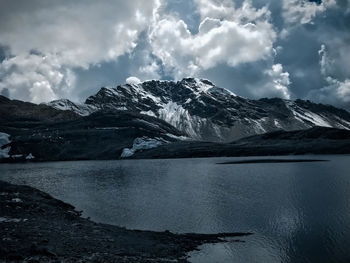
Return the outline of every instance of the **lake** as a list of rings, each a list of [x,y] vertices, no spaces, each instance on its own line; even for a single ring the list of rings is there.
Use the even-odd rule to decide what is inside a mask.
[[[33,186],[75,206],[94,221],[124,226],[130,229],[137,229],[161,231],[209,233],[226,232],[253,232],[254,235],[242,238],[242,243],[227,243],[202,246],[200,251],[190,253],[190,262],[337,262],[350,262],[350,156],[310,156],[271,157],[278,159],[324,159],[330,162],[235,164],[216,164],[222,162],[245,160],[257,158],[214,158],[192,159],[152,160],[94,161],[58,162],[17,164],[0,164],[0,179],[13,183]]]

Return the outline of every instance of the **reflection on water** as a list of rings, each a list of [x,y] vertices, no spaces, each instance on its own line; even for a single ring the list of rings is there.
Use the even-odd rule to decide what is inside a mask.
[[[0,179],[34,186],[72,204],[96,221],[124,226],[134,229],[142,229],[163,231],[167,229],[174,232],[191,232],[208,233],[241,231],[256,233],[252,236],[243,238],[246,243],[228,243],[213,245],[204,245],[200,251],[191,253],[191,261],[196,262],[350,262],[350,187],[350,156],[327,156],[323,157],[305,156],[303,158],[331,160],[330,162],[302,163],[272,163],[219,165],[215,163],[245,159],[243,158],[225,158],[166,160],[142,160],[67,162],[28,164],[0,164]]]

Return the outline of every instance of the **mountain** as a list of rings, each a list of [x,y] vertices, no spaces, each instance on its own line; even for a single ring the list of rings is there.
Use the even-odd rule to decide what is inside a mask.
[[[67,100],[55,101],[47,104],[57,109],[64,109],[72,111],[80,115],[86,116],[97,110],[108,109],[135,112],[156,117],[167,122],[188,135],[193,139],[217,142],[227,142],[251,135],[261,134],[281,129],[285,131],[307,129],[316,126],[331,127],[343,129],[350,129],[350,112],[327,105],[313,103],[309,101],[297,100],[293,101],[275,98],[254,100],[243,98],[225,89],[216,86],[208,80],[191,78],[186,78],[178,82],[153,80],[137,84],[127,84],[111,88],[102,88],[94,95],[87,98],[84,104],[76,104]]]
[[[188,139],[186,135],[164,121],[151,116],[139,114],[134,112],[111,110],[101,110],[86,116],[81,116],[71,111],[60,110],[44,105],[38,105],[4,98],[0,98],[0,111],[1,115],[0,128],[0,159],[7,161],[21,161],[26,160],[43,161],[66,160],[99,159],[116,159],[130,157],[136,152],[160,146],[160,145]]]
[[[105,107],[84,116],[79,115],[71,110],[59,110],[46,105],[38,105],[0,97],[0,160],[7,162],[14,162],[27,160],[34,161],[83,160],[135,158],[174,158],[197,157],[270,155],[311,154],[337,154],[350,153],[350,130],[316,126],[306,129],[291,131],[280,130],[248,137],[230,142],[210,142],[196,141],[188,137],[186,133],[180,131],[164,120],[144,114],[139,113],[135,110],[126,110],[121,108]],[[312,112],[327,112],[328,116],[338,117],[345,124],[346,112],[332,107],[300,101],[296,101],[299,105],[304,104],[303,109],[308,108]],[[82,106],[89,111],[93,106]],[[67,104],[71,109],[75,109],[75,105]],[[280,102],[287,102],[282,100],[276,100]]]
[[[289,155],[320,154],[350,154],[350,131],[348,130],[316,126],[312,128],[304,130],[286,131],[281,130],[265,134],[248,137],[229,143],[204,142],[188,141],[180,141],[160,146],[155,149],[150,149],[137,153],[129,158],[141,159],[146,158],[183,158],[206,157],[228,157],[251,156],[266,156]]]
[[[41,104],[39,105],[33,103],[25,102],[17,100],[11,100],[5,97],[0,95],[0,123],[3,127],[8,122],[14,123],[16,121],[23,122],[27,122],[28,124],[33,123],[40,121],[46,121],[50,122],[55,121],[69,120],[76,119],[80,117],[77,113],[70,111],[64,111],[50,107],[51,106]]]
[[[62,99],[58,100],[55,100],[50,102],[46,104],[43,104],[49,106],[58,110],[69,111],[75,112],[76,113],[81,116],[86,116],[98,110],[96,107],[90,105],[82,104],[78,104],[71,101],[67,99]]]

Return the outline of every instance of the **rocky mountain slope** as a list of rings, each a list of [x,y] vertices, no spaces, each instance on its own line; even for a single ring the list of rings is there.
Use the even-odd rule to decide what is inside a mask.
[[[202,142],[188,141],[182,141],[160,146],[155,149],[151,149],[139,152],[129,158],[143,159],[141,158],[182,158],[205,157],[227,157],[250,156],[266,156],[289,155],[320,154],[350,154],[350,130],[322,127],[314,127],[306,130],[288,131],[277,131],[245,138],[229,143]]]
[[[28,122],[47,121],[49,122],[65,120],[71,120],[79,118],[79,114],[78,114],[73,111],[63,111],[52,107],[47,105],[41,104],[39,105],[27,102],[16,100],[11,100],[5,97],[0,95],[0,124],[5,126],[7,122],[15,123],[15,121],[24,122]]]
[[[47,106],[21,102],[14,100],[3,99],[0,105],[0,112],[6,113],[0,122],[0,161],[10,162],[23,161],[87,160],[131,158],[172,158],[195,157],[228,156],[275,155],[298,154],[335,154],[350,153],[350,130],[316,126],[311,128],[293,131],[280,130],[244,138],[230,143],[195,141],[164,120],[134,111],[106,107],[82,117],[70,110],[60,110]],[[332,117],[341,116],[343,111],[327,106],[319,105],[298,101],[297,103],[304,103],[304,108],[308,107],[315,111],[324,108],[331,117],[331,109],[335,112]]]
[[[101,109],[110,109],[134,112],[150,115],[164,120],[178,129],[189,135],[192,139],[221,142],[227,142],[244,137],[273,131],[281,129],[286,131],[293,130],[306,129],[316,126],[331,127],[343,129],[350,129],[350,112],[327,105],[317,104],[307,101],[298,100],[294,101],[275,98],[269,99],[252,100],[240,97],[225,89],[216,86],[208,80],[187,78],[177,82],[169,81],[148,81],[138,84],[128,84],[111,88],[102,88],[95,95],[88,97],[84,104],[76,104],[67,100],[60,100],[49,103],[51,107],[62,110],[69,110],[84,116]]]
[[[189,139],[184,134],[166,122],[151,116],[131,112],[112,110],[101,110],[84,117],[78,115],[73,112],[54,109],[47,106],[8,100],[0,104],[0,112],[7,112],[0,122],[0,159],[7,161],[33,160],[37,161],[91,159],[116,159],[130,157],[136,152],[155,147],[175,141]]]

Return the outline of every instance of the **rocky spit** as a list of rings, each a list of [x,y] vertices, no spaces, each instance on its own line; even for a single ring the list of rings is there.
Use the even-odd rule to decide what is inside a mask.
[[[196,249],[204,243],[235,242],[243,241],[236,239],[252,234],[248,233],[193,234],[175,234],[168,231],[160,232],[133,230],[111,225],[96,223],[88,219],[81,217],[81,212],[77,211],[73,206],[56,199],[48,194],[28,186],[10,184],[0,180],[0,262],[188,262],[187,253]]]

